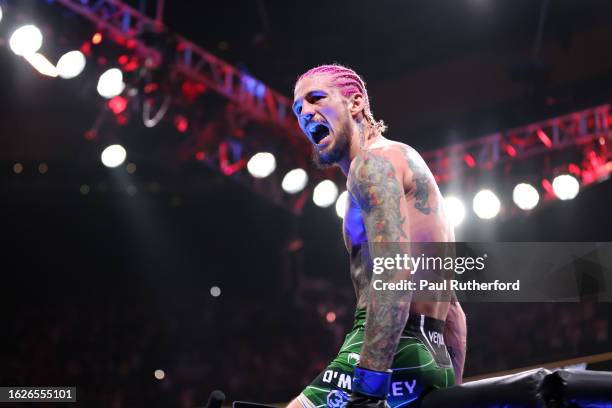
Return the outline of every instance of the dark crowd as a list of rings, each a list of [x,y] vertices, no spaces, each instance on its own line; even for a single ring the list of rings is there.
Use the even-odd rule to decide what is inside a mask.
[[[77,308],[38,304],[23,305],[19,319],[11,319],[5,324],[3,338],[9,342],[2,349],[2,367],[0,383],[22,385],[77,385],[78,405],[90,407],[171,406],[185,408],[203,405],[209,392],[215,389],[222,389],[230,400],[245,400],[282,403],[290,400],[323,369],[338,349],[343,333],[350,329],[351,317],[349,313],[330,324],[319,308],[282,304],[273,298],[256,300],[213,298],[209,296],[188,306],[166,308],[143,301],[137,296],[83,304]],[[465,304],[469,327],[466,376],[532,365],[608,351],[610,346],[609,307],[602,304],[550,304]],[[155,370],[164,370],[164,379],[155,378]]]

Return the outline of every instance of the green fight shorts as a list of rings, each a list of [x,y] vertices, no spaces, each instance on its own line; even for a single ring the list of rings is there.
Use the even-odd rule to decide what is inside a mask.
[[[422,315],[410,315],[406,326],[401,336],[392,365],[392,379],[387,401],[391,408],[412,406],[426,394],[434,390],[454,385],[455,380],[451,360],[443,340],[444,322]],[[338,355],[320,375],[298,396],[298,400],[304,408],[344,408],[351,390],[354,366],[359,362],[364,336],[366,309],[358,309],[355,314],[355,322],[351,331],[347,335]]]

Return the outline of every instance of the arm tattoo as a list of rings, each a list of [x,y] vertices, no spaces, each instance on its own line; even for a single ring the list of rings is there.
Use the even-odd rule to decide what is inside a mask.
[[[361,353],[360,366],[374,370],[383,371],[390,368],[399,342],[400,337],[408,318],[410,306],[410,292],[394,291],[380,291],[370,290],[366,320],[366,324],[363,347]]]
[[[403,188],[397,179],[394,166],[384,157],[365,152],[363,156],[357,157],[349,175],[349,189],[356,198],[363,213],[370,249],[370,256],[392,256],[390,248],[402,238],[408,239],[403,227],[404,219],[401,215],[400,202],[404,194]],[[406,291],[382,291],[370,290],[368,298],[365,337],[360,362],[361,367],[383,371],[390,367],[402,332],[408,318],[411,294]],[[398,271],[388,270],[377,278],[387,282],[400,279]]]
[[[429,182],[427,173],[420,160],[416,160],[412,157],[410,152],[406,153],[408,164],[413,173],[413,177],[412,181],[414,182],[416,187],[415,196],[415,208],[426,215],[430,214],[432,210],[428,202],[429,198]]]
[[[404,193],[396,178],[394,166],[385,158],[365,152],[364,156],[357,156],[349,177],[349,188],[357,200],[360,207],[364,213],[364,219],[369,242],[398,242],[401,237],[408,239],[403,229],[404,219],[401,215],[399,203]]]

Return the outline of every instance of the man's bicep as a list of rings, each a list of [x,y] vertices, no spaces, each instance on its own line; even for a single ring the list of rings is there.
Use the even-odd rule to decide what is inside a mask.
[[[403,173],[402,163],[392,155],[366,152],[356,158],[349,175],[349,189],[361,208],[369,242],[401,242],[407,240],[406,227],[404,187],[402,183]]]

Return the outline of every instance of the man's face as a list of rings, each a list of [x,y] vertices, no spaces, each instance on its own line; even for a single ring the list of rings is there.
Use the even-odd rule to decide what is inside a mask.
[[[331,84],[331,78],[324,74],[315,75],[299,80],[295,88],[293,110],[302,131],[313,145],[313,158],[318,167],[326,167],[336,163],[348,155],[350,147],[351,122],[352,118],[348,109],[349,100],[342,95],[338,89]]]

